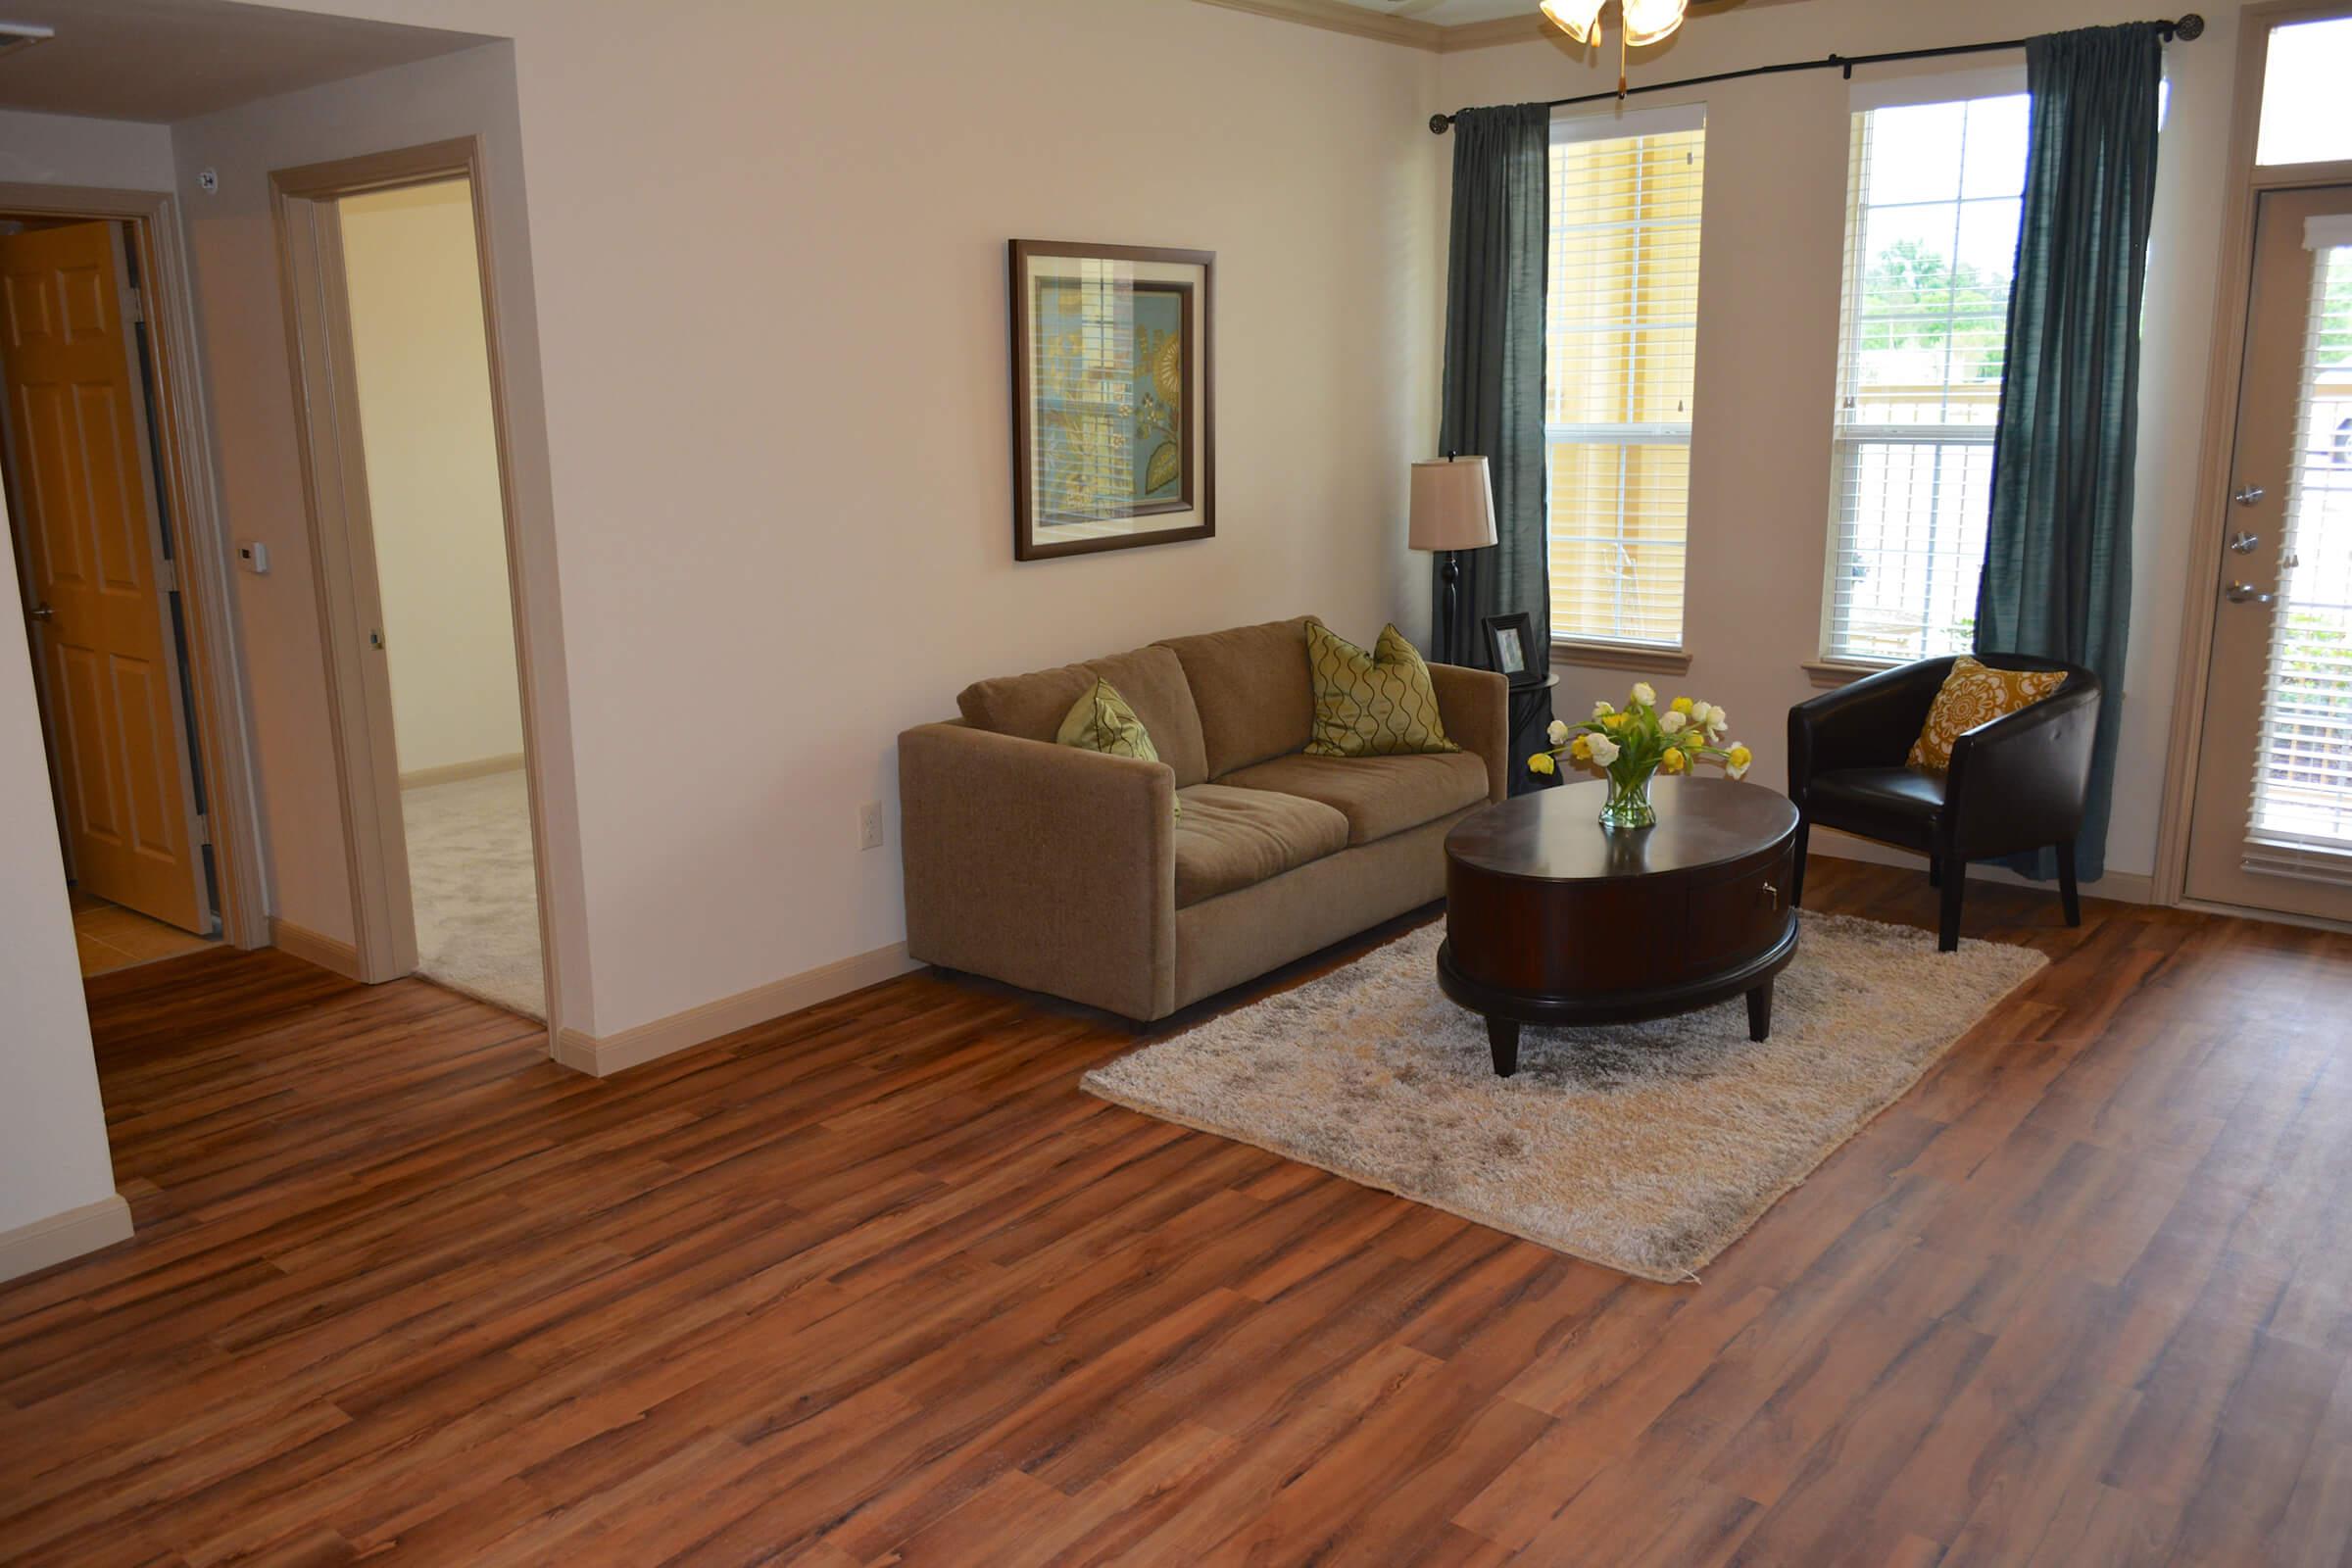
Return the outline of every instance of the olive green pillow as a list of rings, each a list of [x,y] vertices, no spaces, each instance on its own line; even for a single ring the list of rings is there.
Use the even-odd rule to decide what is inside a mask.
[[[1306,755],[1334,757],[1362,757],[1460,752],[1460,747],[1446,737],[1430,673],[1420,655],[1393,624],[1386,626],[1370,653],[1312,621],[1307,626],[1307,649],[1314,709],[1313,725]]]
[[[1099,677],[1092,688],[1071,707],[1057,730],[1056,744],[1155,762],[1161,760],[1143,722],[1110,683]],[[1181,803],[1175,806],[1176,814],[1181,815]]]

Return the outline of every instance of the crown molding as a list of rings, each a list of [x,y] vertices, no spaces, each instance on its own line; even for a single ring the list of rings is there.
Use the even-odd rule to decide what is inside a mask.
[[[1436,47],[1441,54],[1552,38],[1567,40],[1539,14],[1532,10],[1524,16],[1508,16],[1488,21],[1437,27],[1439,35]]]
[[[1199,3],[1439,53],[1446,47],[1442,37],[1448,29],[1427,22],[1372,12],[1335,0],[1195,0]]]

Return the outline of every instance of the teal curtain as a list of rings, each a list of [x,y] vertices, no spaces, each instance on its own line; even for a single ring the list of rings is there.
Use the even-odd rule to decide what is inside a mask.
[[[1986,554],[1977,609],[1976,649],[2058,658],[2094,669],[2104,686],[2088,809],[2077,847],[2079,873],[2086,881],[2102,875],[2129,635],[2140,313],[2157,156],[2161,44],[2155,24],[2132,24],[2043,35],[2028,43],[2031,130],[2016,265],[2009,308]],[[2055,876],[2055,857],[2047,850],[2007,862],[2032,877]]]
[[[1453,168],[1440,454],[1485,455],[1491,464],[1498,543],[1492,549],[1460,552],[1459,619],[1446,628],[1443,560],[1433,561],[1433,659],[1483,668],[1487,663],[1482,617],[1526,610],[1539,635],[1531,654],[1538,676],[1547,667],[1548,585],[1546,559],[1544,415],[1550,110],[1542,104],[1460,110],[1453,118]]]

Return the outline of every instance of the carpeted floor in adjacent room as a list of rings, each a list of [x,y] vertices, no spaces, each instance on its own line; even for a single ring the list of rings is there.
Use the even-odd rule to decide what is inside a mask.
[[[434,982],[535,1018],[546,1017],[533,858],[524,772],[516,769],[481,777],[404,790],[403,800],[418,955],[417,972]]]

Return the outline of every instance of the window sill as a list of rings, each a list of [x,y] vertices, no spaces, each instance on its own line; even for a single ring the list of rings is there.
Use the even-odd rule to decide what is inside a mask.
[[[1806,662],[1801,665],[1814,687],[1827,689],[1841,687],[1866,677],[1900,665],[1893,662],[1878,662],[1843,660],[1826,659]]]
[[[1551,642],[1551,658],[1554,662],[1583,666],[1614,668],[1674,675],[1686,674],[1691,664],[1691,655],[1684,649],[1638,645],[1555,639]]]

